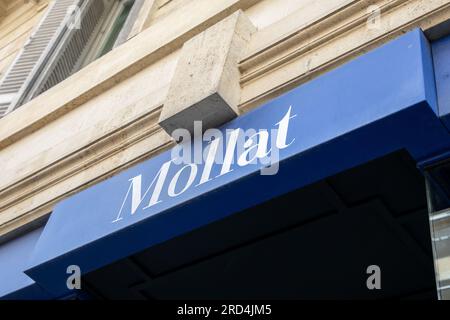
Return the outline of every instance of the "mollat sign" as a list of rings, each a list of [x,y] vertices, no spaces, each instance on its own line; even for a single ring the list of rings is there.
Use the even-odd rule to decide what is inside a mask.
[[[213,162],[215,148],[220,153],[221,143],[211,140],[202,151],[212,156],[201,162],[182,160],[178,165],[170,151],[161,153],[62,201],[56,205],[32,253],[25,273],[44,289],[58,297],[66,295],[67,266],[77,264],[84,274],[117,261],[236,214],[245,215],[247,209],[395,151],[406,149],[415,160],[424,160],[450,147],[449,133],[436,114],[435,89],[430,84],[434,76],[432,68],[433,63],[426,39],[421,31],[417,30],[313,80],[227,123],[221,130],[230,129],[223,143],[223,163]],[[279,151],[280,170],[273,176],[263,177],[258,174],[266,166],[260,160],[263,153],[274,158]],[[202,241],[207,242],[217,234],[202,233]],[[253,138],[244,136],[250,128],[254,128]],[[249,216],[254,224],[262,222]],[[240,151],[239,139],[245,141]],[[127,162],[126,153],[120,163]],[[386,69],[392,70],[387,78]],[[382,63],[386,68],[378,68]]]
[[[143,174],[137,175],[130,179],[128,188],[116,217],[112,222],[116,223],[124,219],[128,215],[134,215],[139,209],[146,210],[162,202],[162,193],[170,198],[175,198],[185,193],[191,188],[196,188],[227,175],[233,171],[233,166],[243,167],[254,165],[260,165],[262,175],[273,175],[277,173],[279,168],[279,151],[287,148],[294,143],[295,138],[288,139],[290,121],[297,116],[292,114],[292,107],[289,107],[284,116],[276,122],[271,130],[264,129],[260,130],[250,129],[245,130],[239,129],[229,129],[224,132],[217,129],[210,129],[200,136],[194,133],[194,138],[191,143],[190,134],[186,131],[178,130],[173,133],[175,139],[182,137],[184,142],[173,149],[170,160],[162,164],[158,172],[151,177],[151,183],[147,186],[143,185]],[[180,167],[175,173],[169,174],[173,166]],[[201,133],[202,129],[194,130]]]

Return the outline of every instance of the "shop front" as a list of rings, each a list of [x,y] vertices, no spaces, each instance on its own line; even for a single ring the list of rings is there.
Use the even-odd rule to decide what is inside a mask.
[[[45,226],[1,246],[0,255],[10,256],[14,251],[14,259],[1,259],[4,269],[0,294],[7,299],[60,299],[78,297],[121,299],[213,299],[378,298],[436,297],[436,283],[424,175],[440,186],[450,182],[430,173],[429,168],[443,164],[450,153],[450,136],[448,90],[438,76],[443,74],[436,55],[450,47],[449,41],[430,43],[418,28],[402,36],[280,96],[217,129],[207,130],[190,141],[186,138],[171,150],[162,153],[62,201],[56,206]],[[368,288],[369,269],[377,266],[381,274],[381,288]],[[70,288],[67,282],[74,271],[81,274],[81,290]],[[440,197],[444,203],[449,198],[448,188]]]

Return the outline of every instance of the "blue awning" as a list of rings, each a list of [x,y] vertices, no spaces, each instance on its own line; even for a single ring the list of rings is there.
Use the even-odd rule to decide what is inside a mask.
[[[1,246],[0,247],[0,296],[4,299],[44,299],[50,297],[30,278],[24,273],[26,267],[29,259],[38,239],[42,232],[43,228],[39,228],[21,237],[15,239]]]
[[[447,127],[450,131],[450,63],[449,59],[450,55],[450,35],[437,41],[433,44],[433,48],[434,62],[436,73],[436,77],[437,89],[439,101],[439,115],[443,122]]]
[[[269,134],[268,144],[272,152],[279,151],[279,172],[275,175],[261,175],[259,171],[265,167],[264,163],[244,165],[235,162],[227,168],[222,164],[174,164],[171,150],[163,153],[63,201],[57,205],[33,251],[25,273],[56,298],[69,293],[66,284],[68,266],[77,265],[86,273],[145,249],[164,242],[290,191],[307,185],[397,150],[406,149],[417,162],[450,150],[450,133],[439,119],[431,49],[421,30],[415,30],[277,98],[261,107],[230,122],[219,130],[230,133],[237,129],[243,130],[254,129],[256,133],[266,130]],[[133,202],[133,197],[137,197],[143,201]],[[277,139],[286,130],[284,139]],[[224,153],[230,144],[224,144]]]

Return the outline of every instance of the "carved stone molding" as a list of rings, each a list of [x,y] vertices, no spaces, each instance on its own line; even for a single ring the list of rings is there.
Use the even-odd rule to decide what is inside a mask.
[[[240,64],[241,76],[241,83],[243,90],[240,107],[244,110],[250,109],[275,96],[289,89],[307,81],[405,32],[417,27],[427,30],[445,21],[450,19],[450,0],[351,0],[345,5],[329,13],[319,17],[307,25],[297,17],[295,12],[281,21],[258,32],[252,39],[247,54]],[[368,27],[368,23],[373,15],[373,11],[367,10],[376,6],[381,13],[378,27]]]
[[[299,20],[295,12],[278,22],[254,33],[245,56],[239,64],[241,73],[240,82],[242,88],[240,104],[241,111],[246,111],[359,55],[405,32],[417,27],[427,31],[450,19],[450,0],[349,0],[345,5],[319,17],[305,25],[304,21]],[[107,133],[89,144],[35,170],[25,177],[21,178],[0,190],[0,238],[9,233],[48,214],[56,202],[163,150],[167,150],[172,144],[170,138],[158,124],[161,106],[126,122],[119,128]],[[0,121],[0,149],[15,143],[20,143],[20,139],[30,134],[108,89],[169,53],[179,49],[185,42],[238,9],[244,9],[259,1],[253,0],[242,1],[228,0],[219,5],[215,3],[193,21],[182,23],[178,30],[166,31],[165,19],[173,21],[173,17],[168,16],[135,37],[103,58],[113,60],[116,70],[101,68],[101,61],[67,80]],[[371,5],[376,5],[382,10],[379,28],[367,29],[367,22],[372,13],[366,9]],[[95,74],[99,70],[104,70],[96,78],[76,88],[70,88],[86,74]],[[120,56],[136,47],[130,62]],[[214,3],[203,0],[197,3]],[[152,44],[142,44],[142,39]],[[48,108],[36,108],[43,104]]]
[[[186,42],[181,50],[176,69],[171,81],[169,91],[165,100],[159,123],[169,134],[176,130],[182,128],[194,133],[194,125],[195,121],[201,121],[204,130],[211,128],[218,127],[239,115],[238,105],[240,98],[240,75],[238,64],[251,38],[256,29],[245,14],[239,10],[223,20]]]
[[[44,168],[8,187],[0,190],[0,238],[8,232],[17,228],[28,222],[41,217],[50,213],[53,205],[62,198],[107,178],[119,171],[147,158],[154,156],[160,152],[169,148],[173,143],[170,138],[157,123],[162,106],[141,116],[137,119],[133,119],[116,130],[84,147],[69,154]],[[47,190],[55,187],[60,188],[60,184],[66,184],[68,191],[62,193],[48,202],[32,201],[39,194],[45,194]],[[70,186],[69,179],[77,175],[81,175],[91,168],[96,174],[91,177],[83,177],[84,183]],[[133,146],[150,139],[154,141],[154,148],[150,149],[137,148],[137,154],[130,150]],[[21,214],[17,214],[15,206],[24,207],[21,203],[34,204]],[[104,162],[111,161],[116,155],[119,159],[104,168],[100,168]],[[121,156],[124,153],[128,153],[125,157]]]

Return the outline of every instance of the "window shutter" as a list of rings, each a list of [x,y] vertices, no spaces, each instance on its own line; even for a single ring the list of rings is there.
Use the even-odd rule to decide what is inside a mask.
[[[83,52],[92,36],[104,13],[105,9],[103,0],[85,0],[80,8],[79,15],[79,22],[80,28],[66,29],[53,55],[48,60],[44,68],[39,77],[28,94],[28,99],[31,99],[49,89],[73,74],[77,69],[79,59],[83,56]]]
[[[71,5],[76,5],[80,0],[56,0],[50,6],[47,12],[34,31],[29,39],[5,74],[0,84],[0,117],[13,110],[15,106],[19,104],[28,84],[32,81],[34,75],[38,72],[39,66],[50,51],[52,46],[57,40],[62,28],[63,23],[67,17],[67,11]]]
[[[47,12],[18,56],[9,69],[0,83],[0,117],[12,111],[41,93],[49,89],[69,76],[74,72],[74,68],[102,15],[104,10],[104,2],[100,0],[55,0],[50,6]],[[79,28],[68,28],[73,23],[78,24]],[[73,11],[76,5],[80,10]]]
[[[9,102],[0,102],[0,118],[4,116],[7,113],[9,105]]]

